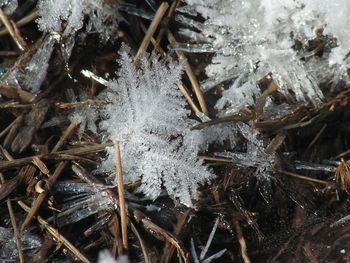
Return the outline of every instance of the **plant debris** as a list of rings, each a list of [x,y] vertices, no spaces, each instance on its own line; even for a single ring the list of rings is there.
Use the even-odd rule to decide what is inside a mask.
[[[350,258],[350,196],[350,158],[349,127],[350,105],[349,62],[350,42],[348,12],[350,4],[345,1],[286,1],[275,4],[271,1],[201,0],[145,1],[95,0],[33,1],[9,0],[0,2],[0,180],[0,262],[167,262],[348,262]]]

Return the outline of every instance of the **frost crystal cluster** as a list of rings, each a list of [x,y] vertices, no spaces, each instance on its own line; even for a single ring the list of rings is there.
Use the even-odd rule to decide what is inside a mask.
[[[112,102],[103,109],[104,120],[100,122],[100,128],[106,131],[110,139],[121,142],[121,147],[123,170],[126,180],[132,182],[141,179],[140,190],[153,199],[159,196],[163,185],[169,194],[184,204],[192,206],[191,199],[197,199],[197,187],[212,178],[211,174],[197,157],[199,146],[195,141],[186,139],[194,137],[189,129],[192,125],[188,118],[188,112],[185,108],[185,102],[177,88],[177,84],[180,80],[181,72],[181,66],[169,60],[160,60],[155,56],[141,58],[139,69],[134,65],[126,47],[122,47],[120,53],[120,67],[117,80],[110,81],[106,96]],[[114,172],[115,168],[114,151],[110,151],[108,158],[102,165],[102,170]]]
[[[101,34],[102,38],[109,39],[117,27],[117,11],[116,6],[105,4],[103,0],[62,0],[58,1],[52,0],[40,0],[38,4],[39,15],[40,17],[37,22],[41,31],[50,33],[53,32],[62,33],[65,37],[73,35],[84,26],[84,21],[87,16],[89,18],[86,26],[87,32],[96,32]]]
[[[254,97],[261,92],[255,83],[266,76],[270,76],[277,82],[279,89],[285,96],[292,97],[298,100],[311,102],[316,105],[322,101],[323,95],[318,86],[320,82],[344,75],[348,62],[345,58],[350,49],[349,33],[350,23],[349,16],[350,2],[342,0],[332,1],[316,1],[296,0],[276,1],[266,0],[260,1],[216,0],[186,0],[188,5],[182,7],[177,17],[178,21],[188,26],[180,32],[198,43],[192,45],[178,44],[173,48],[194,52],[211,52],[215,53],[211,64],[207,65],[206,72],[209,78],[201,84],[204,91],[227,80],[233,83],[216,105],[218,110],[226,110],[226,114],[237,112],[243,104],[254,105]],[[308,41],[322,36],[324,40],[323,44],[327,46],[322,57],[315,56],[319,47],[309,50],[298,50],[295,46],[296,41],[300,41],[303,45],[307,47]],[[202,23],[190,17],[195,16],[198,12],[206,21]]]
[[[21,69],[15,65],[14,69],[10,69],[2,79],[0,84],[10,85],[17,88],[26,89],[35,94],[40,93],[40,88],[45,78],[54,47],[55,43],[60,43],[62,54],[67,64],[74,46],[77,32],[85,26],[85,32],[90,33],[97,33],[102,41],[106,41],[110,39],[118,26],[118,19],[119,15],[116,5],[105,4],[103,0],[61,0],[57,1],[51,0],[39,0],[37,5],[39,17],[36,21],[40,30],[47,34],[42,42],[42,45],[29,57],[27,53],[24,54]],[[4,7],[7,13],[12,13],[18,6],[17,1],[8,1],[0,1],[0,5]]]

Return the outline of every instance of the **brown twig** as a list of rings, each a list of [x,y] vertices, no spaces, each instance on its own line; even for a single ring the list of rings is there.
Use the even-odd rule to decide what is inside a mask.
[[[92,99],[88,99],[86,100],[77,102],[63,103],[61,102],[55,103],[55,106],[60,109],[73,109],[85,106],[102,106],[107,104],[111,102],[106,100]]]
[[[56,144],[52,150],[53,153],[58,151],[63,145],[67,139],[71,136],[76,128],[77,127],[75,123],[71,122],[69,126],[67,128],[63,133],[59,140]]]
[[[179,236],[180,233],[183,232],[183,228],[185,225],[187,221],[191,210],[189,209],[187,209],[182,215],[181,213],[181,217],[176,225],[174,230],[174,234],[175,236]],[[170,262],[171,259],[173,255],[175,248],[172,244],[167,242],[163,251],[161,262],[167,263]]]
[[[170,19],[174,14],[176,9],[180,2],[179,0],[174,0],[172,3],[172,4],[169,9],[167,16],[167,19]],[[166,31],[167,30],[166,27],[162,27],[159,31],[159,33],[155,41],[155,46],[159,46],[164,34]]]
[[[247,247],[246,242],[245,240],[238,220],[235,221],[235,226],[239,243],[240,245],[240,249],[242,258],[245,263],[249,263],[251,262],[247,252]]]
[[[164,2],[163,2],[158,9],[149,27],[141,44],[134,58],[134,63],[137,64],[142,54],[144,54],[150,42],[152,37],[165,13],[169,6],[168,3]]]
[[[302,180],[308,181],[310,182],[322,184],[328,186],[335,186],[335,184],[331,182],[329,182],[322,180],[305,176],[298,174],[287,171],[281,170],[275,170],[278,172],[282,174],[286,175]]]
[[[115,142],[114,147],[115,153],[116,171],[118,188],[118,192],[120,211],[121,224],[122,236],[123,247],[127,252],[128,248],[128,244],[127,223],[127,207],[125,201],[122,170],[122,166],[119,142]]]
[[[21,51],[25,51],[27,46],[25,42],[21,36],[20,35],[18,29],[17,29],[15,24],[8,19],[6,15],[0,7],[0,19],[7,29],[11,36],[17,46]]]
[[[200,106],[203,113],[207,114],[208,110],[198,81],[190,65],[187,60],[186,56],[185,55],[182,51],[175,51],[177,55],[181,60],[184,66],[185,71],[189,79],[194,91]],[[168,30],[167,29],[167,34],[168,40],[171,45],[177,42],[176,41],[176,40],[172,33]]]
[[[109,143],[100,144],[89,146],[82,147],[66,150],[53,153],[36,155],[12,160],[14,161],[0,161],[0,170],[16,167],[22,166],[31,163],[34,158],[37,157],[37,158],[45,160],[61,158],[63,160],[68,158],[64,158],[64,155],[70,156],[87,154],[100,152],[105,150],[106,147],[110,147],[113,146],[113,142],[107,142]]]
[[[195,112],[193,113],[197,113],[201,112],[201,111],[195,103],[192,98],[188,90],[183,83],[178,83],[178,87],[182,95],[184,96],[192,110]],[[161,47],[156,44],[156,41],[152,36],[151,41],[151,42],[153,46],[162,57],[164,57],[166,53],[164,51]],[[145,31],[146,31],[145,27],[141,22],[141,29]]]
[[[31,22],[37,18],[38,17],[38,13],[36,9],[35,11],[34,11],[21,19],[20,20],[16,22],[16,26],[19,27],[21,27]],[[0,31],[0,36],[3,36],[9,33],[9,30],[6,28],[5,28]]]

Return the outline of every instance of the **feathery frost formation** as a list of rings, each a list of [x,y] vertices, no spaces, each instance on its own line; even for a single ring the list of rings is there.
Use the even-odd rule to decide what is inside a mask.
[[[121,57],[119,61],[121,66],[116,80],[110,81],[106,96],[113,103],[106,105],[102,111],[104,120],[100,124],[101,130],[106,130],[109,139],[121,142],[122,162],[126,180],[132,182],[141,179],[140,190],[153,199],[160,195],[163,185],[169,194],[184,204],[192,206],[191,199],[196,199],[198,195],[197,190],[198,186],[208,181],[212,175],[197,157],[200,145],[195,141],[185,139],[193,136],[189,128],[194,124],[188,118],[188,112],[185,108],[185,102],[177,88],[177,84],[180,80],[182,70],[181,66],[170,60],[161,60],[153,55],[149,58],[145,57],[141,59],[140,68],[136,68],[132,61],[127,48],[123,46],[119,52]],[[114,172],[115,168],[114,150],[110,150],[108,158],[102,165],[101,169],[108,172]]]
[[[322,101],[323,95],[318,86],[322,81],[329,81],[333,78],[345,77],[348,62],[345,58],[350,49],[350,41],[348,32],[350,28],[350,21],[348,15],[350,7],[350,1],[312,1],[300,0],[272,1],[268,0],[258,1],[214,0],[186,0],[187,5],[182,8],[176,19],[189,27],[182,29],[181,33],[195,40],[198,44],[178,44],[174,48],[194,52],[214,52],[212,63],[207,66],[206,71],[208,78],[202,85],[203,90],[207,90],[219,83],[231,80],[233,83],[216,105],[217,109],[227,114],[237,112],[243,104],[254,105],[254,97],[261,92],[255,83],[269,74],[277,83],[280,91],[287,96],[303,101],[307,101],[317,105]],[[308,47],[308,40],[323,37],[323,43],[326,47],[322,57],[316,56],[317,47],[313,50],[297,50],[295,43],[296,39]],[[197,13],[201,14],[206,20],[202,23],[192,19]],[[308,62],[303,62],[300,58],[304,58]]]

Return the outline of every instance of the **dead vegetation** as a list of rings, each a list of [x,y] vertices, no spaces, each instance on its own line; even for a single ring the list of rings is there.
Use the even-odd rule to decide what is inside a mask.
[[[349,204],[348,192],[350,183],[349,162],[349,108],[350,88],[340,81],[338,93],[327,93],[324,105],[318,108],[290,101],[281,94],[273,81],[262,80],[260,84],[265,91],[254,108],[246,108],[238,115],[216,119],[209,98],[220,93],[220,87],[208,94],[201,94],[198,79],[203,77],[203,65],[208,60],[201,55],[195,61],[190,54],[184,65],[183,83],[178,86],[193,113],[202,112],[213,118],[194,127],[199,130],[220,123],[240,121],[252,121],[252,126],[271,141],[266,151],[275,154],[274,179],[269,187],[263,186],[251,168],[238,167],[233,160],[213,154],[216,147],[226,147],[213,144],[212,149],[201,156],[215,171],[217,178],[211,185],[202,188],[202,194],[194,210],[174,203],[165,195],[152,202],[137,193],[138,184],[123,184],[123,165],[118,154],[116,160],[118,188],[100,189],[113,204],[111,209],[91,215],[78,222],[68,223],[68,214],[60,215],[60,208],[71,194],[55,190],[56,185],[63,181],[93,185],[102,184],[103,178],[93,173],[94,167],[102,160],[106,146],[114,146],[119,153],[118,143],[103,143],[91,132],[78,132],[78,127],[67,118],[69,110],[80,107],[97,106],[108,103],[95,97],[103,87],[94,80],[83,77],[79,71],[87,69],[97,75],[114,72],[118,46],[123,41],[132,47],[136,64],[143,51],[156,51],[161,57],[176,40],[176,23],[172,17],[180,1],[162,2],[155,11],[145,2],[138,7],[154,14],[153,20],[149,21],[123,12],[128,23],[122,23],[115,35],[115,43],[102,46],[93,34],[87,37],[85,46],[76,46],[67,68],[57,46],[51,59],[47,76],[38,95],[32,94],[27,90],[4,85],[0,86],[0,156],[0,180],[0,262],[75,262],[96,262],[99,250],[109,249],[115,258],[126,253],[131,262],[208,262],[218,256],[217,262],[346,262],[349,257],[349,237],[350,229],[348,224]],[[34,0],[31,5],[22,3],[12,17],[8,17],[0,10],[0,18],[4,25],[0,38],[2,69],[6,74],[18,68],[25,68],[28,59],[43,40],[34,23],[36,16]],[[293,109],[291,113],[272,120],[262,114],[267,96],[289,103]],[[77,93],[81,90],[88,90],[91,99],[75,102],[70,101],[66,92],[73,89]],[[172,55],[180,59],[186,59],[187,54],[177,50]],[[319,54],[326,45],[316,44],[314,54]],[[73,213],[87,207],[79,206]],[[4,258],[12,252],[13,258]],[[285,156],[282,152],[289,152],[291,156]]]

